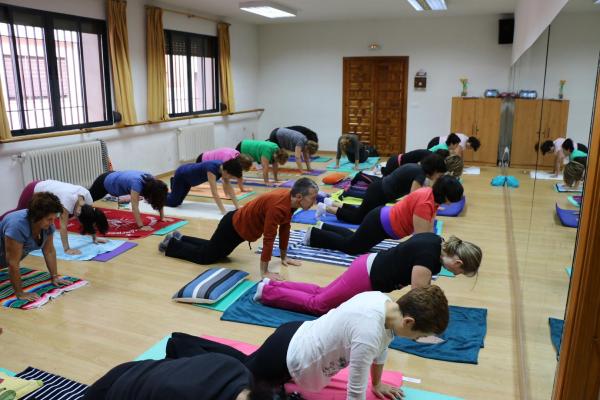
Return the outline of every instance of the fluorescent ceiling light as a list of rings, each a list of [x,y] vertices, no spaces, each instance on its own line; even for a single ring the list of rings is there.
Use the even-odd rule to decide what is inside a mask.
[[[239,4],[240,9],[244,11],[260,15],[269,18],[277,18],[296,17],[297,11],[270,1],[250,1],[248,2],[243,2]]]
[[[428,11],[432,10],[435,11],[444,10],[448,10],[446,5],[445,0],[407,0],[413,7],[417,11],[422,11],[426,10]]]

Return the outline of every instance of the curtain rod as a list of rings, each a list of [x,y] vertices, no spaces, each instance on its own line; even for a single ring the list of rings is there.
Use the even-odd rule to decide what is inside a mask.
[[[159,8],[166,12],[168,12],[176,14],[183,15],[189,18],[196,18],[205,20],[218,23],[226,23],[221,20],[191,13],[192,12],[188,12],[172,9],[160,7],[161,6],[146,5],[145,8]],[[225,24],[229,25],[231,24],[227,23]]]

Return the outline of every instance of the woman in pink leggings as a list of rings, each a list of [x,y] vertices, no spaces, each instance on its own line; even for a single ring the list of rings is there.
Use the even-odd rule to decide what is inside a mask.
[[[308,283],[264,280],[258,284],[255,299],[266,305],[316,315],[322,315],[359,293],[370,291],[392,292],[405,286],[424,287],[430,284],[432,276],[439,273],[442,265],[448,270],[456,275],[462,274],[471,277],[476,275],[482,259],[481,249],[476,245],[453,236],[446,241],[435,233],[427,232],[414,235],[409,239],[393,248],[379,253],[372,253],[359,256],[341,276],[325,287]]]

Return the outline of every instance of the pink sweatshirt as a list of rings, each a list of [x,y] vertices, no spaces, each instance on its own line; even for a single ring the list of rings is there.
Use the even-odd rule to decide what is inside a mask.
[[[202,153],[202,161],[218,161],[225,162],[235,158],[241,154],[237,150],[230,148],[217,148],[219,149],[210,150]]]

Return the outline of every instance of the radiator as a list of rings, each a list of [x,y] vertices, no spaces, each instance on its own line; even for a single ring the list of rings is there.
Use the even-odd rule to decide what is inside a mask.
[[[26,184],[34,180],[41,180],[52,179],[79,185],[86,187],[90,187],[93,182],[99,175],[108,170],[107,163],[106,148],[104,142],[99,140],[92,142],[25,152],[21,154],[24,182]]]
[[[200,125],[194,125],[177,128],[178,154],[180,162],[195,160],[199,154],[205,151],[214,149],[215,145],[214,130],[214,124],[204,124]]]

